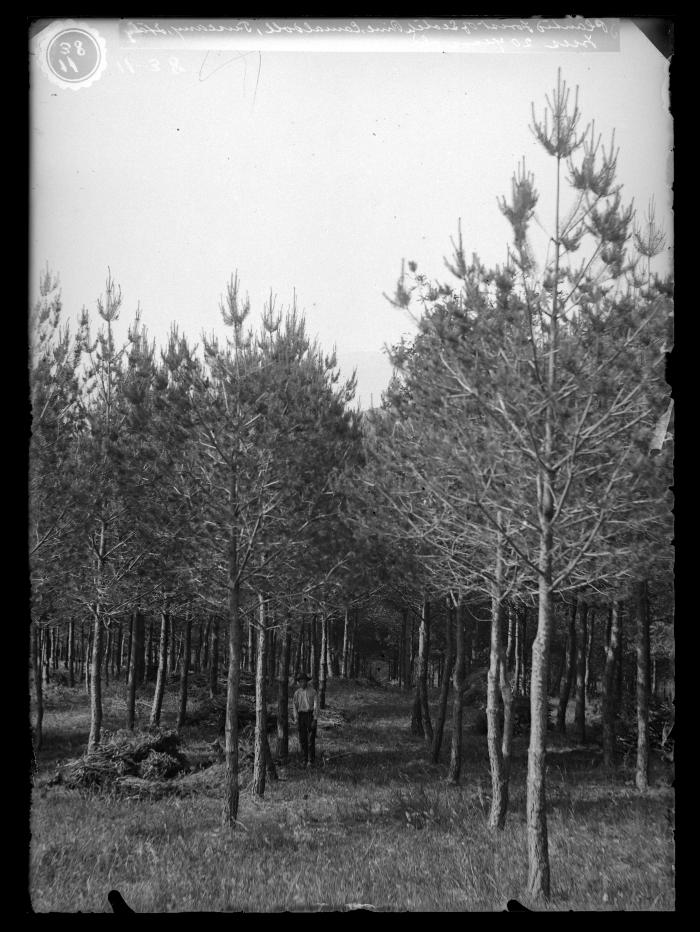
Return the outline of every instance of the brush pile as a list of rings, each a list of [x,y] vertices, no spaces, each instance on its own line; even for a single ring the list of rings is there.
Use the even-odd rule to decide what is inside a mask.
[[[140,777],[147,780],[168,779],[188,769],[188,761],[179,749],[179,736],[176,731],[156,730],[135,734],[123,730],[115,733],[104,732],[102,743],[95,749],[61,768],[51,782],[75,789],[100,788],[117,785],[121,779],[127,777]]]

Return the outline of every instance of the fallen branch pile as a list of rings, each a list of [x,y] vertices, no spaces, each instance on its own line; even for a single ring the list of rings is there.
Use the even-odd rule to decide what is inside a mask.
[[[149,780],[168,779],[188,769],[188,761],[179,749],[179,737],[177,731],[157,730],[134,734],[128,732],[104,733],[102,743],[92,751],[60,768],[50,785],[59,783],[69,788],[98,788],[113,785],[128,776],[137,776]]]

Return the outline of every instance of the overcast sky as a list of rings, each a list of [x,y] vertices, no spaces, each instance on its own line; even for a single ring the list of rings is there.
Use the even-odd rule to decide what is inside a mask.
[[[643,211],[653,195],[671,245],[671,119],[668,112],[668,62],[632,23],[621,23],[619,51],[462,52],[446,45],[442,52],[367,51],[358,39],[357,51],[314,51],[312,46],[260,43],[261,51],[236,59],[216,41],[193,48],[174,38],[170,48],[125,46],[115,21],[86,19],[105,41],[107,68],[89,86],[65,88],[49,80],[41,65],[40,32],[31,42],[31,282],[47,263],[60,277],[66,315],[73,321],[83,305],[93,310],[110,267],[124,294],[123,332],[138,303],[150,333],[160,342],[174,320],[196,342],[202,330],[222,332],[218,304],[228,278],[236,268],[257,317],[271,289],[283,306],[296,294],[309,328],[327,351],[335,343],[345,375],[357,364],[362,404],[377,403],[391,371],[381,348],[411,330],[410,321],[381,296],[393,290],[403,257],[417,261],[421,270],[439,277],[460,217],[466,247],[488,263],[504,261],[510,228],[497,207],[496,196],[509,192],[512,173],[523,154],[540,190],[538,218],[548,228],[553,220],[553,167],[528,130],[531,100],[540,114],[561,66],[566,81],[579,87],[583,121],[593,119],[606,144],[614,127],[624,196]]]

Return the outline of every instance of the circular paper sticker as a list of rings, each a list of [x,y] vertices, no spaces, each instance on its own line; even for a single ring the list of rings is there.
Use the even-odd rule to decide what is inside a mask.
[[[39,44],[39,55],[42,68],[52,82],[64,88],[76,89],[89,86],[100,77],[106,66],[106,53],[105,42],[96,29],[88,24],[71,21],[61,21],[53,24],[42,33]]]

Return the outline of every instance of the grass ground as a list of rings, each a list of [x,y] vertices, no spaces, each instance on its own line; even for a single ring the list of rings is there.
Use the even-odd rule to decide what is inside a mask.
[[[116,888],[136,912],[319,911],[362,906],[376,910],[439,911],[503,910],[509,898],[535,908],[528,900],[525,825],[526,737],[515,738],[510,808],[505,830],[496,834],[487,827],[490,787],[485,736],[466,734],[462,786],[449,788],[444,781],[449,741],[448,721],[442,762],[431,765],[422,740],[409,734],[410,697],[398,690],[336,680],[329,683],[328,708],[347,717],[342,727],[319,727],[317,768],[306,771],[293,759],[258,802],[246,788],[251,774],[244,772],[239,830],[233,834],[220,827],[222,764],[177,778],[183,794],[148,800],[105,794],[83,794],[47,783],[58,762],[81,754],[87,742],[89,714],[85,692],[57,687],[47,695],[44,746],[39,755],[31,813],[30,894],[35,911],[111,912],[106,894]],[[552,884],[551,910],[670,910],[674,909],[673,792],[663,766],[655,761],[650,792],[643,797],[634,790],[631,771],[623,766],[614,776],[603,772],[595,744],[579,748],[552,733],[548,771],[548,821]],[[181,750],[195,756],[216,737],[216,725],[184,726]],[[123,684],[106,690],[104,728],[117,730],[124,720]],[[175,724],[176,685],[166,693],[163,725]]]

